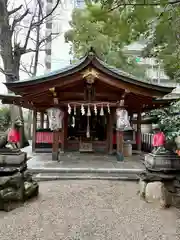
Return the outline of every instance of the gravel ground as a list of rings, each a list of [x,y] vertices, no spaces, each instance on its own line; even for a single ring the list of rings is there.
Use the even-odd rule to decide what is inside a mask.
[[[180,239],[180,233],[179,229],[180,221],[180,217],[179,210],[171,208],[167,210],[161,210],[156,206],[142,202],[137,194],[138,185],[133,182],[102,181],[89,180],[87,181],[67,181],[45,182],[40,183],[40,195],[38,200],[34,200],[27,203],[22,207],[8,213],[0,212],[0,240],[78,240],[147,240],[176,240]]]

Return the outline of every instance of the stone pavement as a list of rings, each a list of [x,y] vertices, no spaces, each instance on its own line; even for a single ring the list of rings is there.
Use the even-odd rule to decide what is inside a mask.
[[[38,199],[27,203],[23,206],[8,213],[0,212],[0,239],[5,240],[176,240],[180,239],[180,215],[179,210],[171,208],[166,210],[161,210],[155,205],[149,204],[141,200],[137,194],[138,186],[135,182],[107,181],[98,181],[94,180],[82,181],[69,181],[46,182],[40,183],[40,195]]]
[[[28,147],[22,150],[26,151],[31,158],[28,162],[28,168],[38,168],[42,167],[61,168],[111,168],[133,168],[144,169],[144,167],[140,160],[140,156],[138,154],[134,154],[133,156],[129,158],[124,158],[126,159],[122,162],[118,162],[115,156],[106,155],[100,154],[84,153],[74,152],[64,153],[60,155],[60,162],[50,160],[52,159],[52,155],[49,153],[32,153],[30,147]]]

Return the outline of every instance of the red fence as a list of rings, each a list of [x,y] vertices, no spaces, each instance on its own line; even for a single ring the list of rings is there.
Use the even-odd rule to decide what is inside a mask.
[[[48,144],[52,144],[53,142],[53,132],[36,132],[36,144],[41,144],[45,143]],[[145,133],[141,135],[142,150],[148,152],[150,152],[152,149],[152,140],[153,134]],[[116,140],[116,139],[114,136],[113,140],[113,144]],[[59,137],[59,143],[61,143],[61,139]]]
[[[36,132],[36,143],[45,143],[52,144],[53,142],[53,132]],[[61,143],[61,139],[59,139],[59,143]]]

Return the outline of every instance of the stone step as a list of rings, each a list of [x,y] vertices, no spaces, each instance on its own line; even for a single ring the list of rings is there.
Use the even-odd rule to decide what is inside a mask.
[[[61,180],[114,180],[134,181],[138,181],[139,179],[138,175],[136,174],[95,174],[97,173],[91,174],[77,174],[73,173],[59,174],[54,174],[40,173],[33,176],[33,177],[36,181],[40,181]]]
[[[50,168],[38,167],[40,168],[28,168],[29,171],[33,174],[45,173],[49,175],[50,174],[65,174],[74,173],[79,175],[80,174],[117,174],[139,174],[144,172],[146,170],[142,168],[141,169],[137,169],[131,168],[132,169],[118,168],[56,168],[58,167]]]

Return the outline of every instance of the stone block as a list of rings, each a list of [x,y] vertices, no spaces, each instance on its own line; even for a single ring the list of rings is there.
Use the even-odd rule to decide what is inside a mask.
[[[32,173],[30,171],[26,170],[24,173],[24,177],[25,181],[30,182],[34,181],[32,179]]]
[[[6,177],[0,177],[0,189],[2,189],[6,187],[7,185],[8,187],[8,182],[10,178],[9,176],[4,176]]]
[[[37,196],[39,192],[39,186],[37,182],[33,181],[34,182],[25,182],[24,185],[25,189],[25,193],[24,196],[25,194],[25,199],[29,199],[29,198]]]
[[[24,189],[20,188],[18,190],[11,187],[7,187],[9,188],[6,188],[2,190],[0,190],[0,201],[6,202],[9,201],[18,201],[23,200],[23,190]]]
[[[117,152],[116,155],[117,161],[124,161],[124,157],[122,153],[121,152]]]
[[[0,165],[21,165],[25,160],[26,162],[26,154],[22,152],[21,154],[17,155],[0,155]]]
[[[140,179],[142,179],[143,181],[150,182],[173,182],[171,181],[175,180],[175,176],[172,175],[159,172],[150,172],[146,170],[146,171],[140,174],[139,173]]]
[[[33,181],[32,176],[32,174],[27,170],[27,158],[25,153],[23,153],[19,155],[0,155],[0,163],[2,167],[1,166],[0,177],[0,210],[9,211],[17,207],[30,198],[38,195],[39,191],[39,187],[37,183],[38,182]]]
[[[179,208],[180,208],[180,195],[178,194],[172,194],[172,206]]]
[[[177,191],[174,183],[176,182],[174,181],[170,181],[172,182],[164,182],[164,185],[166,189],[169,193],[176,193]]]
[[[54,161],[58,161],[59,156],[59,152],[52,152],[52,160]]]
[[[147,184],[148,183],[140,179],[139,184],[139,193],[141,198],[145,199],[145,193]]]
[[[3,189],[8,187],[12,187],[16,189],[20,188],[22,185],[23,177],[22,179],[22,174],[18,172],[17,173],[11,176],[1,177],[0,178],[0,189]]]
[[[180,170],[180,159],[178,155],[174,153],[166,150],[164,149],[161,150],[165,152],[154,153],[150,153],[145,155],[145,159],[144,163],[146,168],[150,170],[163,171],[165,171]]]
[[[147,184],[145,194],[145,200],[148,202],[154,203],[158,203],[162,208],[165,208],[170,206],[172,202],[172,198],[170,193],[167,190],[164,184],[165,183],[159,182],[151,182]]]

